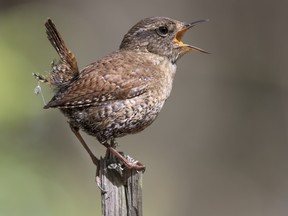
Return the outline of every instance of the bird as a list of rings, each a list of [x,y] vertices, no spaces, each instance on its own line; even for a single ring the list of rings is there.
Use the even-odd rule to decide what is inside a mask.
[[[146,167],[139,161],[129,161],[116,150],[117,143],[116,138],[142,131],[154,122],[171,92],[173,81],[176,71],[176,62],[185,54],[194,50],[204,53],[209,53],[201,48],[184,43],[182,37],[186,31],[199,23],[207,21],[207,19],[186,23],[166,17],[149,17],[141,20],[137,23],[125,34],[120,46],[117,50],[79,70],[75,56],[68,48],[52,20],[48,18],[45,23],[47,36],[60,58],[59,62],[53,61],[50,73],[46,75],[33,74],[38,80],[50,84],[56,93],[43,109],[58,108],[67,118],[71,129],[90,156],[95,165],[99,165],[99,160],[92,152],[82,137],[80,130],[94,137],[107,148],[107,151],[114,155],[129,169],[142,169]]]

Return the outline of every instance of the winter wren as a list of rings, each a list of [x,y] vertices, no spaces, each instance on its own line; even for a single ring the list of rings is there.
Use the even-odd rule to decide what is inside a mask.
[[[49,84],[55,89],[55,95],[43,108],[59,108],[68,119],[72,130],[89,154],[96,166],[98,161],[86,144],[79,133],[79,129],[94,137],[124,163],[126,167],[140,169],[144,167],[140,162],[131,163],[115,150],[115,138],[142,131],[156,119],[171,91],[173,79],[176,71],[176,62],[183,55],[189,51],[196,50],[206,53],[205,51],[197,47],[186,44],[181,41],[182,34],[197,23],[207,20],[200,20],[188,24],[165,17],[145,18],[132,27],[124,37],[118,50],[85,67],[79,71],[75,57],[67,48],[51,19],[47,20],[45,24],[48,38],[60,57],[60,61],[52,64],[52,69],[48,76],[34,75],[41,81]]]

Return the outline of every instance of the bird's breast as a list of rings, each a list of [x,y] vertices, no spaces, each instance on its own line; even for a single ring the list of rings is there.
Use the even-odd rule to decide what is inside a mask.
[[[150,59],[153,65],[154,63],[156,70],[154,73],[155,81],[155,90],[159,97],[159,99],[161,99],[165,101],[169,96],[171,92],[172,88],[173,81],[175,76],[177,66],[170,61],[165,57],[154,55],[156,56],[150,55]]]

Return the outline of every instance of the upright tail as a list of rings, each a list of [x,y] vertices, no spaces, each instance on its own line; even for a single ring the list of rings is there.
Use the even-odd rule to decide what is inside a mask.
[[[50,42],[55,49],[58,54],[60,58],[60,60],[58,63],[52,62],[52,69],[49,74],[47,78],[41,75],[34,74],[34,75],[38,80],[42,82],[46,82],[50,84],[57,89],[58,89],[72,81],[73,79],[79,75],[79,70],[78,68],[76,59],[73,54],[66,46],[60,34],[57,30],[56,27],[50,18],[49,17],[45,23],[45,24],[47,36]]]

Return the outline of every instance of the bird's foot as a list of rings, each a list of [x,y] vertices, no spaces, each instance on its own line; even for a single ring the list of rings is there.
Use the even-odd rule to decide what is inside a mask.
[[[107,149],[106,157],[110,153],[116,157],[126,168],[130,169],[134,169],[140,171],[145,171],[145,165],[144,165],[140,162],[127,155],[125,155],[119,152],[114,148],[106,142],[102,143]]]
[[[125,163],[123,160],[123,162],[128,169],[133,169],[141,171],[145,171],[146,168],[145,165],[144,165],[140,162],[139,161],[134,159],[128,155],[124,155],[126,156],[124,158],[126,159]]]

